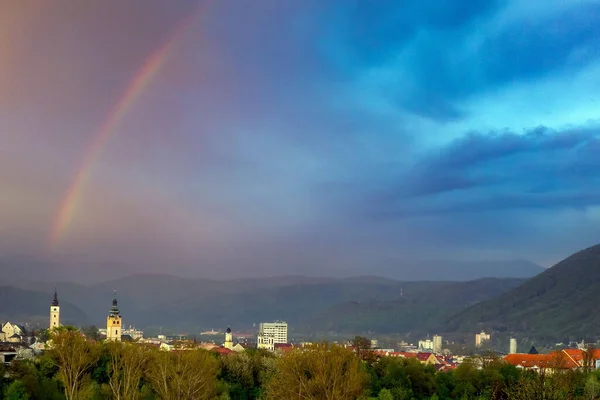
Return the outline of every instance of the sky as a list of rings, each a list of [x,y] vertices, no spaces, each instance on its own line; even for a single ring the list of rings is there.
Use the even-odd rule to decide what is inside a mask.
[[[600,4],[597,0],[545,1],[434,0],[430,1],[286,0],[126,0],[88,1],[0,0],[0,261],[30,260],[47,274],[79,273],[110,277],[118,273],[158,272],[201,277],[267,276],[293,274],[343,276],[366,274],[391,276],[424,260],[476,261],[526,259],[547,267],[573,252],[600,242]]]

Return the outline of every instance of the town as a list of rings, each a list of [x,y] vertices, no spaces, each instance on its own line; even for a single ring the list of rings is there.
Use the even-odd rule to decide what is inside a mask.
[[[229,327],[223,332],[213,330],[200,333],[200,340],[185,334],[160,334],[155,337],[145,337],[143,331],[132,326],[126,327],[119,309],[116,290],[106,318],[106,328],[97,329],[97,334],[91,333],[94,339],[152,345],[165,351],[197,348],[224,354],[244,351],[249,348],[262,349],[277,353],[285,352],[293,349],[309,347],[313,343],[304,341],[296,342],[288,339],[288,324],[283,321],[263,322],[259,324],[258,332],[254,335],[248,332],[236,333]],[[517,351],[517,338],[509,338],[507,353],[497,352],[505,362],[521,369],[544,370],[559,368],[581,369],[586,361],[592,368],[600,368],[600,350],[585,342],[573,343],[576,347],[572,348],[562,348],[546,354],[541,354],[533,347],[524,353]],[[404,342],[398,343],[398,349],[380,348],[377,339],[368,339],[368,347],[375,356],[396,357],[418,360],[421,364],[434,366],[437,371],[445,371],[453,369],[472,355],[462,354],[453,354],[445,348],[442,336],[436,334],[431,338],[422,339],[415,344]],[[24,325],[6,321],[1,324],[0,339],[0,360],[7,366],[14,360],[30,358],[46,349],[48,344],[35,331],[26,329]],[[58,293],[55,291],[50,307],[48,331],[61,328],[61,314]],[[474,348],[480,349],[491,340],[491,334],[482,331],[473,335]],[[352,339],[338,344],[353,350],[354,344]],[[203,341],[202,336],[217,337],[223,335],[222,341],[214,340]],[[594,352],[588,357],[585,352],[592,348]]]

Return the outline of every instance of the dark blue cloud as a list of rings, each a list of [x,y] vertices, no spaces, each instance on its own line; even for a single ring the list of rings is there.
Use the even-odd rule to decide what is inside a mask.
[[[355,55],[354,61],[361,65],[375,65],[388,62],[391,58],[395,58],[400,50],[420,31],[429,29],[448,30],[459,28],[465,29],[473,22],[496,10],[500,2],[496,1],[476,0],[462,0],[458,1],[440,0],[425,2],[383,0],[376,2],[357,2],[355,6],[351,2],[341,1],[336,3],[337,12],[344,14],[347,18],[345,35],[342,37],[345,43],[351,47]]]
[[[521,134],[511,132],[471,133],[424,155],[406,172],[397,174],[397,182],[389,183],[391,189],[382,189],[368,200],[367,211],[373,215],[392,217],[402,217],[435,214],[470,213],[493,210],[508,210],[534,208],[558,209],[563,208],[579,208],[600,205],[600,191],[596,190],[600,182],[600,127],[585,127],[555,131],[541,126]]]
[[[538,15],[518,15],[506,22],[494,24],[502,13],[510,13],[510,7],[501,7],[495,2],[425,2],[418,6],[388,0],[377,5],[362,3],[351,13],[346,28],[346,35],[340,38],[340,45],[347,44],[348,48],[333,54],[342,54],[347,70],[359,74],[365,68],[385,68],[392,77],[397,68],[397,80],[383,83],[386,95],[402,109],[439,121],[452,121],[465,116],[461,103],[470,96],[495,89],[507,84],[535,81],[554,74],[572,74],[596,61],[600,55],[600,3],[576,4],[564,11]]]

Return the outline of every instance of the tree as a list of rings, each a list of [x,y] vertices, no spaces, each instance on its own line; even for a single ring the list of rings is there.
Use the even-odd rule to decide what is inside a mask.
[[[394,396],[392,394],[389,390],[384,388],[379,392],[377,400],[394,400]]]
[[[295,349],[283,355],[277,362],[277,372],[266,385],[266,391],[267,399],[283,399],[294,398],[312,400],[347,400],[359,398],[365,393],[368,383],[365,367],[359,358],[351,351],[339,346],[322,343],[310,347],[306,349]]]
[[[83,398],[84,383],[90,369],[99,357],[98,346],[86,340],[79,332],[66,329],[57,333],[52,335],[50,351],[49,352],[58,369],[58,378],[63,384],[65,392],[65,396],[67,400],[78,400]]]
[[[161,400],[194,400],[213,399],[216,394],[217,375],[219,371],[218,360],[211,354],[204,350],[197,349],[195,350],[183,350],[171,352],[154,352],[146,373],[146,377]]]
[[[4,399],[9,400],[30,400],[30,395],[29,395],[25,386],[20,380],[15,380],[8,386],[5,394]]]
[[[105,344],[109,355],[108,368],[109,384],[113,398],[119,400],[124,399],[128,400],[137,398],[139,395],[139,388],[141,380],[146,370],[148,362],[150,358],[150,349],[144,345],[122,343],[120,342],[110,342]]]
[[[89,326],[85,326],[81,328],[81,332],[84,334],[87,339],[96,341],[100,340],[100,335],[98,329],[95,325],[91,325]]]
[[[590,374],[587,379],[585,385],[584,390],[585,398],[591,400],[596,400],[600,395],[600,383],[595,375]]]
[[[589,373],[591,370],[595,368],[595,360],[596,350],[594,345],[589,343],[586,347],[586,349],[583,354],[583,361],[582,359],[583,368],[585,373]]]
[[[354,347],[354,350],[359,357],[363,360],[371,362],[374,361],[374,354],[372,350],[371,341],[367,338],[360,336],[355,336],[352,342],[352,346]]]
[[[36,336],[37,340],[42,343],[46,343],[50,338],[50,334],[48,330],[49,329],[43,329],[39,331]]]

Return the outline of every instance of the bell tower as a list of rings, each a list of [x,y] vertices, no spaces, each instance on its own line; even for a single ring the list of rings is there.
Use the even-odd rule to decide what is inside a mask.
[[[106,340],[121,341],[122,327],[122,317],[121,317],[116,296],[116,292],[115,290],[111,309],[107,318],[107,335]]]
[[[49,330],[51,330],[59,327],[60,325],[60,308],[57,293],[55,288],[55,290],[53,300],[50,307],[50,317]]]
[[[232,332],[230,327],[228,327],[226,331],[224,347],[231,350],[233,347]]]

